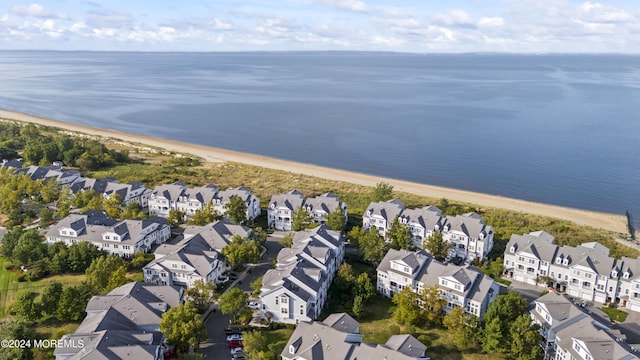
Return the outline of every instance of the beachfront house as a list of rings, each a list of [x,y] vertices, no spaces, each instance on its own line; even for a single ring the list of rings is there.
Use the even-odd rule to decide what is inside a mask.
[[[385,344],[369,344],[361,342],[363,336],[360,332],[360,324],[348,314],[342,313],[330,314],[323,322],[317,321],[299,322],[280,355],[282,360],[315,360],[338,359],[377,359],[400,360],[428,360],[425,354],[427,347],[409,334],[391,336]]]
[[[548,286],[582,300],[600,303],[616,303],[619,307],[634,311],[640,311],[640,260],[627,257],[616,259],[609,256],[609,249],[598,243],[586,243],[576,247],[555,245],[553,237],[545,232],[535,232],[530,234],[520,235],[513,235],[506,247],[504,257],[504,275],[513,280],[541,286]]]
[[[306,209],[314,222],[323,224],[326,222],[328,214],[338,209],[344,216],[346,225],[347,217],[347,207],[346,203],[340,201],[336,195],[331,193],[325,193],[315,197],[305,199],[303,208]]]
[[[411,234],[416,248],[423,248],[424,240],[431,237],[435,231],[438,231],[442,229],[443,218],[440,209],[432,205],[426,207],[414,209],[404,209],[399,217],[399,222],[407,226]]]
[[[275,195],[271,198],[267,212],[269,228],[279,230],[290,231],[292,228],[293,216],[293,212],[299,210],[302,206],[304,202],[304,197],[302,193],[296,190],[293,190],[287,193]]]
[[[325,224],[316,228],[297,232],[294,236],[292,247],[282,249],[277,256],[277,261],[275,269],[268,270],[264,275],[260,295],[260,317],[270,322],[276,322],[296,324],[302,321],[310,321],[316,319],[319,315],[326,302],[328,288],[344,257],[344,239],[340,231],[330,230]]]
[[[53,165],[44,167],[32,165],[29,166],[18,168],[12,173],[13,175],[24,174],[28,176],[33,180],[47,180],[54,179],[58,185],[68,185],[80,177],[80,172],[76,170],[63,169],[59,166],[55,166]]]
[[[231,223],[225,220],[221,220],[202,226],[187,226],[183,233],[184,241],[186,241],[197,235],[202,237],[209,245],[213,249],[219,252],[225,247],[230,244],[234,236],[239,236],[243,238],[251,238],[252,233],[252,229],[248,227]]]
[[[493,280],[472,266],[458,266],[451,263],[444,264],[437,261],[429,254],[422,250],[412,251],[390,249],[377,268],[377,290],[384,296],[392,298],[394,294],[408,287],[413,291],[419,293],[427,286],[437,286],[443,299],[447,301],[445,309],[447,313],[457,306],[461,307],[467,314],[479,317],[483,317],[489,305],[499,295],[499,287]]]
[[[402,212],[405,208],[403,202],[397,199],[393,199],[385,202],[371,202],[367,209],[363,215],[363,229],[367,230],[374,229],[378,231],[386,240],[386,233],[390,228],[395,218],[401,215]]]
[[[170,238],[171,234],[170,225],[165,219],[153,216],[142,220],[127,220],[119,221],[109,218],[104,212],[94,211],[89,211],[82,214],[71,214],[48,228],[46,235],[46,242],[50,244],[61,242],[68,246],[80,242],[88,242],[94,245],[110,254],[127,258],[132,257],[135,252],[150,252],[154,246],[162,244]]]
[[[149,212],[162,217],[168,217],[170,211],[179,209],[177,204],[180,199],[185,197],[186,185],[179,183],[174,183],[176,184],[160,185],[155,187],[149,197]]]
[[[53,354],[56,360],[75,359],[139,359],[160,360],[164,359],[165,343],[165,337],[160,331],[159,325],[163,315],[169,308],[177,306],[184,302],[184,290],[178,287],[168,286],[160,286],[136,282],[132,282],[114,289],[105,295],[93,296],[86,305],[86,317],[73,334],[68,334],[63,336],[59,345],[55,347]]]
[[[475,260],[484,260],[493,247],[493,241],[494,231],[492,227],[485,224],[481,216],[474,212],[453,216],[448,216],[443,219],[441,231],[443,239],[454,245],[455,255],[464,259],[468,262]]]
[[[252,194],[249,188],[245,187],[238,187],[238,188],[223,190],[218,192],[214,197],[212,201],[214,210],[221,214],[226,214],[226,205],[230,202],[233,197],[238,197],[243,200],[247,209],[246,212],[246,218],[250,221],[255,220],[261,213],[260,202],[259,198]]]

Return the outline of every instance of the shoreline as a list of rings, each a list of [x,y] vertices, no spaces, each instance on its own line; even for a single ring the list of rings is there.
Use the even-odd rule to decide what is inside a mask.
[[[219,162],[230,161],[333,180],[367,186],[374,186],[380,182],[386,182],[394,186],[394,190],[436,198],[441,198],[488,207],[498,208],[571,221],[582,226],[589,226],[624,234],[628,234],[626,217],[622,215],[559,206],[518,199],[454,189],[370,175],[274,158],[212,147],[158,138],[70,123],[18,112],[0,109],[0,119],[14,120],[59,128],[70,131],[146,145],[170,151],[198,156],[208,162]]]

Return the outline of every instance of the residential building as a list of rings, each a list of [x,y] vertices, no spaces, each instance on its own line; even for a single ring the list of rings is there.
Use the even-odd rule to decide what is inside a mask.
[[[319,315],[326,302],[328,288],[344,256],[344,239],[339,231],[330,230],[326,225],[322,225],[317,228],[298,232],[294,235],[292,248],[283,248],[278,254],[276,268],[267,271],[263,278],[260,296],[260,318],[273,322],[297,324],[301,321],[310,321],[316,319]]]
[[[426,346],[410,335],[394,335],[384,344],[368,344],[362,342],[362,335],[359,330],[360,324],[350,316],[344,313],[329,315],[323,322],[315,321],[304,321],[299,323],[281,353],[282,360],[315,360],[338,359],[350,360],[363,359],[408,360],[427,360],[426,351]]]
[[[272,196],[267,212],[269,228],[280,230],[288,231],[292,230],[293,216],[293,212],[298,210],[304,205],[304,197],[302,193],[296,190],[293,190],[284,194],[280,194]]]
[[[196,235],[175,245],[165,244],[159,247],[154,251],[155,259],[143,267],[144,279],[145,283],[150,283],[162,285],[173,285],[191,288],[196,281],[200,280],[204,282],[221,283],[220,278],[223,272],[229,270],[226,260],[218,250],[212,248],[208,241],[204,239],[201,235]]]
[[[372,202],[364,213],[363,216],[363,229],[368,230],[372,228],[377,229],[381,236],[386,237],[386,232],[390,229],[393,222],[396,217],[400,216],[405,208],[403,202],[397,199],[393,199],[385,202]]]
[[[340,201],[336,195],[331,193],[325,193],[315,197],[305,199],[303,207],[309,212],[310,216],[314,222],[324,224],[326,221],[329,214],[339,208],[345,219],[345,225],[347,220],[347,207],[346,203]]]
[[[440,209],[432,205],[426,207],[414,209],[404,209],[399,217],[399,223],[406,225],[411,233],[416,248],[423,248],[423,244],[424,240],[431,237],[435,231],[440,231],[443,227],[443,218]]]
[[[224,220],[220,220],[204,226],[187,226],[183,233],[184,239],[187,240],[197,235],[201,236],[209,245],[213,249],[219,252],[231,242],[234,236],[238,236],[244,238],[251,238],[252,232],[251,228],[241,225],[237,225]]]
[[[80,177],[80,172],[76,170],[62,169],[61,167],[52,165],[44,167],[32,165],[25,167],[17,168],[12,174],[16,175],[19,174],[24,174],[28,176],[33,180],[43,180],[47,181],[53,178],[59,185],[65,185],[70,184],[78,178]]]
[[[438,286],[443,299],[447,301],[445,309],[447,313],[456,306],[462,307],[466,313],[479,317],[483,317],[489,305],[499,295],[499,287],[493,280],[472,266],[459,266],[449,263],[440,263],[429,254],[422,250],[412,251],[390,249],[381,262],[377,269],[377,290],[384,296],[393,297],[394,293],[401,291],[406,287],[417,293],[422,292],[424,288],[431,286]]]
[[[63,242],[68,246],[78,242],[89,242],[107,253],[127,258],[132,257],[135,252],[141,251],[145,253],[151,251],[153,247],[162,244],[171,237],[171,231],[169,223],[164,219],[154,216],[141,220],[127,220],[119,221],[109,218],[104,212],[94,211],[89,211],[82,214],[71,214],[48,228],[46,235],[46,240],[49,245],[58,242]]]
[[[485,224],[481,216],[474,212],[462,215],[452,216],[447,216],[443,221],[442,228],[437,230],[441,231],[443,239],[454,244],[455,256],[463,258],[470,262],[474,260],[484,260],[493,247],[493,240],[494,232],[492,227]]]
[[[505,276],[514,280],[542,286],[550,285],[558,291],[564,292],[579,299],[601,303],[617,303],[620,307],[635,311],[640,311],[640,260],[626,257],[616,259],[609,256],[609,249],[598,243],[586,243],[576,247],[555,245],[553,236],[541,231],[523,235],[513,235],[506,247],[504,257],[504,272]]]
[[[245,187],[239,187],[237,188],[220,191],[213,197],[213,208],[220,214],[226,214],[226,206],[234,196],[242,199],[246,206],[246,218],[251,221],[256,219],[261,213],[260,202],[259,198],[252,194],[249,188]]]
[[[198,211],[202,211],[209,205],[213,206],[213,201],[218,191],[218,187],[212,184],[208,184],[203,186],[198,186],[191,188],[185,188],[184,193],[180,196],[178,198],[176,202],[176,209],[185,213],[185,217],[190,217]]]
[[[0,168],[9,168],[18,169],[22,168],[23,164],[21,159],[2,159],[2,161],[0,161]]]
[[[169,286],[160,286],[134,282],[119,287],[102,296],[94,296],[88,303],[86,309],[87,315],[74,334],[63,335],[61,343],[66,346],[58,346],[54,351],[55,360],[110,359],[153,360],[164,360],[164,336],[160,333],[159,324],[163,314],[171,307],[179,306],[184,300],[184,294],[181,288]]]

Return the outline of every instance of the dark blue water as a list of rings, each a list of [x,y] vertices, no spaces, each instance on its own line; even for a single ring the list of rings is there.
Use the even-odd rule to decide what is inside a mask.
[[[0,52],[0,107],[87,125],[115,129],[378,175],[541,202],[621,214],[627,209],[640,218],[640,57],[611,55],[428,55],[368,53],[100,53],[78,52]]]

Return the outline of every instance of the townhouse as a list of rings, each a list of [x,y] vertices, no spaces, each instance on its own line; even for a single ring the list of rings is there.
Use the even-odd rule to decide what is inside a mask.
[[[224,258],[221,253],[211,248],[207,241],[199,235],[198,235],[174,245],[165,244],[157,248],[154,253],[155,259],[143,267],[144,282],[161,285],[173,285],[190,288],[199,280],[216,284],[221,282],[219,279],[223,272],[229,269]]]
[[[401,214],[405,208],[403,202],[397,199],[393,199],[385,202],[372,202],[364,213],[363,216],[363,229],[367,230],[376,229],[380,234],[382,236],[386,238],[386,233],[390,228],[395,218],[401,215]]]
[[[424,240],[433,236],[434,232],[443,228],[443,218],[440,209],[432,205],[426,207],[414,209],[404,209],[399,216],[399,222],[406,225],[411,233],[416,248],[423,248],[423,244]]]
[[[362,335],[359,330],[360,324],[347,314],[343,313],[329,315],[323,322],[315,321],[304,321],[299,323],[281,353],[281,360],[309,360],[342,359],[348,360],[365,359],[408,360],[427,360],[426,351],[427,347],[409,334],[391,336],[385,344],[368,344],[362,342]]]
[[[59,185],[68,185],[80,177],[80,172],[76,170],[63,169],[59,166],[52,165],[44,167],[32,165],[25,167],[17,168],[12,174],[16,175],[19,174],[24,174],[28,176],[33,180],[42,180],[47,181],[53,178]]]
[[[634,259],[626,257],[616,259],[609,256],[609,249],[598,243],[586,243],[576,247],[555,245],[553,236],[541,231],[528,234],[512,236],[506,247],[504,255],[504,275],[514,280],[544,286],[548,285],[559,291],[584,300],[602,303],[617,303],[620,307],[635,311],[640,311],[640,259]]]
[[[113,195],[117,194],[122,202],[124,206],[135,203],[144,208],[148,207],[148,200],[152,190],[146,188],[144,184],[140,182],[132,182],[128,184],[122,184],[111,178],[98,179],[79,177],[69,184],[69,188],[74,194],[79,192],[92,190],[101,195],[106,199]]]
[[[246,212],[246,218],[251,221],[256,219],[261,213],[260,202],[259,198],[252,194],[250,190],[246,187],[240,187],[236,188],[219,191],[214,197],[212,201],[214,210],[223,215],[227,213],[226,205],[230,202],[233,197],[238,197],[243,200],[247,209]]]
[[[605,359],[628,360],[638,359],[637,350],[626,343],[626,338],[618,331],[612,330],[602,326],[591,318],[587,317],[580,320],[570,326],[560,330],[556,334],[554,343],[555,355],[555,360],[596,360]]]
[[[297,232],[294,237],[292,247],[283,249],[279,252],[275,269],[269,270],[264,274],[260,296],[260,317],[271,322],[276,322],[296,324],[302,321],[314,320],[320,313],[326,302],[328,288],[338,268],[344,257],[344,239],[339,231],[330,230],[325,224],[316,228]]]
[[[159,328],[160,321],[164,312],[184,302],[184,294],[181,288],[169,286],[160,286],[134,282],[119,287],[102,296],[95,296],[91,298],[86,307],[86,317],[74,333],[62,336],[61,343],[65,346],[57,346],[54,352],[55,360],[76,359],[114,359],[159,360],[164,359],[165,339]]]
[[[71,214],[48,228],[46,235],[46,243],[51,244],[62,241],[67,246],[80,242],[89,242],[107,253],[127,258],[132,257],[135,252],[141,251],[145,253],[151,251],[153,247],[162,244],[171,237],[171,231],[169,223],[164,219],[157,217],[151,217],[141,220],[130,220],[118,221],[110,218],[104,212],[94,211],[88,211],[82,214]]]
[[[479,261],[485,259],[493,247],[493,240],[494,232],[492,227],[485,224],[481,216],[474,212],[462,215],[452,216],[447,216],[443,221],[443,225],[441,231],[443,239],[454,244],[455,255],[464,259],[468,262],[476,260]]]
[[[202,226],[187,226],[183,232],[184,240],[187,240],[197,235],[201,236],[209,245],[213,249],[219,252],[226,246],[230,244],[234,236],[239,236],[245,238],[250,238],[253,233],[251,228],[241,225],[234,224],[225,220],[221,220]]]
[[[271,198],[267,212],[269,229],[270,228],[278,230],[290,231],[292,228],[293,216],[293,212],[298,210],[304,205],[304,197],[302,193],[296,190],[293,190],[287,193],[275,195]]]
[[[184,212],[187,217],[193,215],[196,211],[205,209],[206,205],[211,203],[218,189],[215,185],[209,184],[202,186],[192,188],[188,188],[185,183],[177,182],[173,184],[167,184],[156,186],[151,193],[149,200],[149,211],[163,217],[167,217],[172,209]]]
[[[462,307],[466,313],[479,317],[483,317],[489,305],[499,295],[499,286],[489,277],[484,275],[477,269],[471,266],[459,266],[449,263],[440,263],[423,250],[411,251],[390,249],[377,268],[377,290],[386,297],[393,297],[394,293],[401,291],[406,287],[417,293],[422,292],[427,286],[437,286],[443,299],[447,301],[445,309],[447,313],[457,306]]]
[[[345,219],[345,225],[347,220],[347,207],[346,203],[340,201],[336,195],[331,193],[325,193],[315,197],[305,199],[303,207],[307,210],[314,222],[324,224],[326,221],[329,214],[339,208]]]

